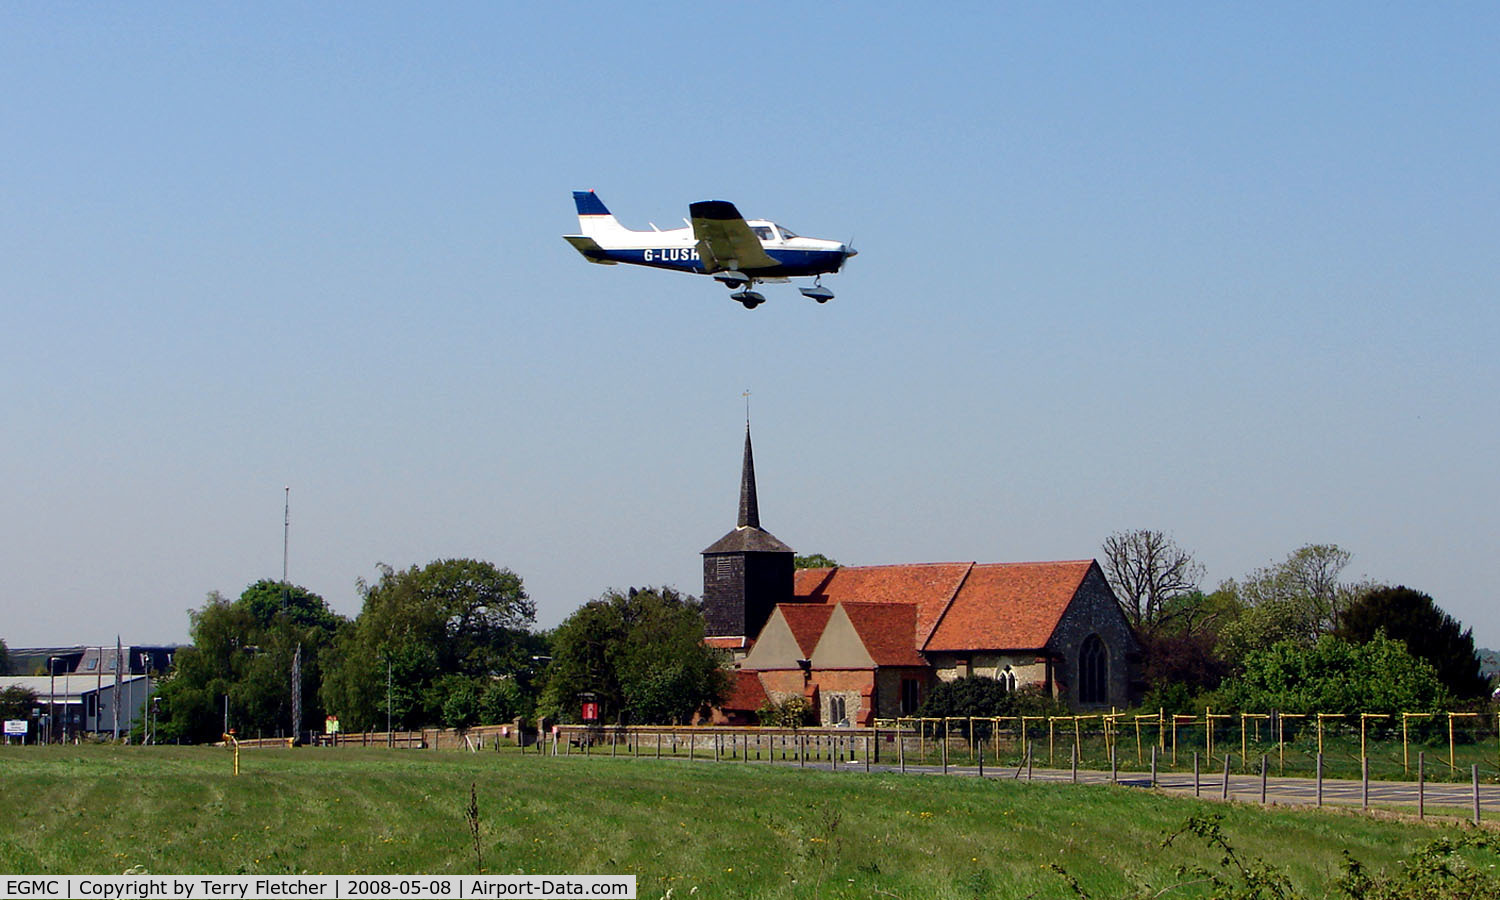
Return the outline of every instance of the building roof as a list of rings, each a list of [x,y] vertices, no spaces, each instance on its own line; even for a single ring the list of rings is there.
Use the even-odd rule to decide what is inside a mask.
[[[1079,561],[975,565],[924,644],[924,649],[930,651],[954,651],[980,649],[1040,649],[1046,645],[1094,563],[1091,559]]]
[[[778,608],[792,633],[804,658],[810,657],[828,622],[833,610],[833,605],[787,604],[780,604]]]
[[[81,702],[83,696],[101,690],[113,690],[115,683],[114,674],[94,675],[58,675],[53,678],[45,675],[37,676],[0,676],[0,689],[15,687],[32,690],[41,705],[45,705],[51,699],[60,704]],[[122,687],[141,680],[149,681],[148,676],[123,674],[120,679]]]
[[[786,610],[803,604],[910,605],[915,609],[912,650],[937,651],[1040,649],[1047,643],[1095,562],[1091,560],[1052,562],[983,564],[973,563],[944,563],[808,569],[795,572],[795,593],[800,604],[782,604]],[[872,651],[870,627],[875,619],[869,617],[859,634]],[[879,614],[860,612],[867,617]],[[881,665],[909,664],[886,662]]]
[[[792,548],[762,529],[754,527],[738,527],[701,552],[705,555],[709,554],[751,552],[764,552],[793,553]]]
[[[769,704],[769,699],[756,672],[742,670],[735,672],[730,694],[725,700],[720,709],[754,712]]]
[[[795,573],[794,593],[799,601],[831,604],[851,601],[875,603],[902,603],[916,605],[916,648],[924,646],[928,637],[974,564],[970,563],[931,563],[921,564],[805,569]]]
[[[876,666],[904,666],[925,667],[928,661],[916,650],[915,637],[917,607],[911,604],[873,603],[851,601],[840,604],[851,624]]]
[[[747,649],[753,643],[745,636],[709,636],[704,638],[704,643],[708,646],[718,649],[731,650]]]

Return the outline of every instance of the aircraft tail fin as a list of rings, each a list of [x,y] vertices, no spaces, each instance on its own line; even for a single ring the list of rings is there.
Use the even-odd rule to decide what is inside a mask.
[[[615,218],[593,191],[574,191],[573,196],[577,210],[581,234],[591,237],[627,231]]]

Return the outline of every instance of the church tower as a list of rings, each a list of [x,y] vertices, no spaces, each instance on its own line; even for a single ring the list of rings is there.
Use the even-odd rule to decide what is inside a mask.
[[[794,592],[794,550],[760,527],[753,458],[749,427],[747,422],[744,450],[738,521],[734,529],[701,553],[704,559],[703,606],[708,637],[739,637],[754,640],[778,603],[792,601]]]

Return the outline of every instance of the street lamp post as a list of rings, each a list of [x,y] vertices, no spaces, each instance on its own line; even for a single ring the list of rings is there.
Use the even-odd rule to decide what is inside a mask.
[[[55,701],[55,665],[56,656],[48,658],[49,680],[49,696],[46,739],[49,744],[53,741],[56,706]]]

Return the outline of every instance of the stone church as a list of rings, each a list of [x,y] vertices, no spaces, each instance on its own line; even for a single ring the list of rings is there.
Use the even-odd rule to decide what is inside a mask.
[[[737,527],[703,551],[703,601],[708,643],[731,652],[736,668],[733,694],[716,714],[718,721],[749,724],[760,706],[800,696],[808,702],[822,724],[866,726],[880,720],[914,713],[934,682],[975,675],[997,679],[1011,690],[1034,684],[1076,709],[1124,707],[1128,702],[1139,646],[1096,560],[1004,563],[938,563],[795,569],[793,550],[761,527],[750,433],[747,425]]]

